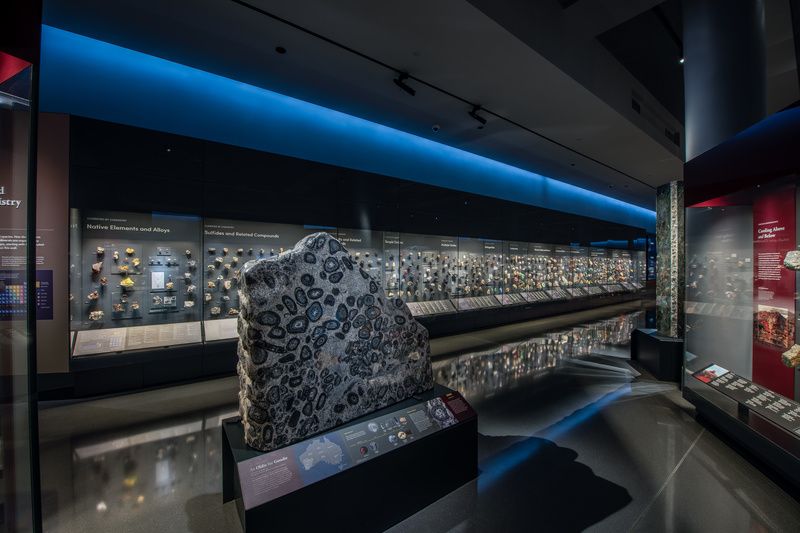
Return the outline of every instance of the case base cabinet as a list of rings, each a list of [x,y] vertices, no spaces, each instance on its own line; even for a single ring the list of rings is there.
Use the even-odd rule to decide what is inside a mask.
[[[681,377],[683,358],[683,340],[659,335],[652,329],[640,329],[633,330],[631,337],[631,359],[637,362],[659,380],[681,383]]]
[[[468,482],[477,476],[477,415],[459,394],[438,384],[433,390],[350,422],[333,430],[270,452],[261,452],[247,446],[244,440],[244,428],[238,416],[222,422],[223,470],[223,502],[235,501],[244,532],[339,530],[355,533],[385,530]],[[442,405],[447,405],[444,422],[437,422],[436,415],[426,415]]]

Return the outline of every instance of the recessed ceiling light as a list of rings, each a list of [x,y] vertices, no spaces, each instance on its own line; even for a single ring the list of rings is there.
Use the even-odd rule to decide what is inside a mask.
[[[681,65],[685,63],[685,59],[686,58],[682,57],[678,59],[680,60],[678,61]]]
[[[284,47],[280,46],[275,47],[275,51],[279,54],[285,54],[287,51]]]

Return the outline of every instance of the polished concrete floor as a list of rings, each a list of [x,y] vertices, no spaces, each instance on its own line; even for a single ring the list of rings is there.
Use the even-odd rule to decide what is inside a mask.
[[[437,381],[463,392],[479,414],[479,477],[392,528],[391,532],[612,531],[800,531],[800,504],[774,481],[723,442],[715,433],[695,420],[691,408],[673,385],[658,382],[628,365],[626,341],[632,328],[642,324],[644,313],[628,309],[614,317],[581,315],[579,324],[550,323],[556,330],[545,331],[542,324],[471,334],[476,338],[441,340],[439,350],[471,344],[480,349],[439,359],[433,364]],[[225,379],[69,405],[43,406],[41,418],[44,525],[47,532],[206,532],[241,531],[234,507],[221,503],[220,421],[235,412],[235,379]],[[503,338],[520,338],[520,332],[530,334],[526,339],[500,344]]]

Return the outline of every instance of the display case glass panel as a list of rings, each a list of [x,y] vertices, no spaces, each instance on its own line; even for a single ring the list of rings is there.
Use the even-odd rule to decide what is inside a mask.
[[[800,436],[800,384],[797,379],[800,362],[797,327],[797,285],[800,266],[798,191],[796,180],[788,179],[766,184],[686,209],[686,269],[685,388],[726,409],[731,400],[737,405],[734,416],[747,412],[754,413],[796,436]],[[746,420],[753,421],[752,413]]]
[[[406,302],[423,302],[448,299],[454,295],[457,283],[458,237],[411,234],[403,233],[400,237],[400,255],[398,281],[399,296]]]
[[[503,245],[501,241],[461,237],[458,241],[458,274],[457,297],[472,297],[496,295],[502,293],[503,285]]]
[[[555,245],[553,249],[554,267],[554,279],[552,287],[546,291],[548,295],[551,299],[558,300],[571,298],[573,296],[566,290],[572,287],[572,279],[571,262],[573,254],[572,247],[563,245]]]
[[[72,210],[73,227],[71,232],[70,255],[72,259],[70,275],[71,329],[77,332],[73,355],[78,356],[186,344],[201,341],[199,291],[197,287],[202,277],[199,268],[200,242],[200,218],[195,216],[84,210]]]
[[[503,253],[503,267],[502,294],[498,296],[503,305],[512,305],[526,302],[525,294],[534,287],[532,258],[529,253],[530,243],[509,241],[502,243]]]
[[[205,219],[203,223],[203,249],[198,260],[198,268],[202,275],[201,285],[197,290],[202,296],[202,315],[205,322],[205,339],[211,341],[234,338],[237,336],[236,321],[239,311],[239,303],[237,285],[237,273],[246,262],[276,256],[292,248],[304,237],[318,231],[336,232],[335,228],[319,228],[294,225],[223,219]]]
[[[399,279],[400,269],[400,252],[401,238],[399,233],[393,232],[383,232],[383,272],[384,286],[387,296],[391,298],[400,297]]]
[[[608,255],[607,250],[603,248],[592,247],[588,249],[588,265],[587,269],[586,282],[584,286],[585,291],[590,295],[597,295],[605,293],[603,286],[607,277]]]
[[[571,287],[566,290],[574,297],[580,297],[588,294],[585,288],[591,276],[589,272],[589,261],[588,248],[570,246],[570,254],[569,267],[572,281]]]

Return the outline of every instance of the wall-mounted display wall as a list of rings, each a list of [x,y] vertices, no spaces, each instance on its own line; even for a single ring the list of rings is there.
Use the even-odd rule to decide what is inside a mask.
[[[59,220],[48,221],[54,230],[48,246],[69,249],[69,268],[53,268],[54,301],[69,306],[69,320],[48,323],[47,339],[63,340],[39,351],[40,375],[46,397],[92,395],[234,372],[238,302],[236,272],[246,261],[275,256],[290,248],[308,233],[325,230],[343,241],[354,261],[381,282],[389,296],[402,298],[435,336],[636,299],[645,279],[623,279],[633,283],[625,289],[608,280],[613,261],[619,254],[629,273],[646,268],[643,250],[615,250],[587,246],[593,242],[633,243],[644,239],[644,229],[349,169],[148,130],[65,115],[46,115],[45,154],[68,145],[68,154],[48,161],[48,181],[69,186],[40,207],[69,221],[69,229],[59,233]],[[132,184],[121,194],[110,194],[112,184]]]
[[[415,316],[422,317],[532,303],[543,304],[555,300],[571,300],[617,292],[637,293],[646,281],[638,277],[640,263],[646,262],[644,251],[591,249],[591,262],[588,248],[436,235],[428,235],[210,218],[202,220],[199,216],[72,209],[70,239],[70,322],[73,357],[119,353],[236,338],[239,307],[236,276],[246,262],[278,256],[311,233],[324,230],[337,237],[349,251],[352,261],[384,284],[388,294],[404,299]]]

